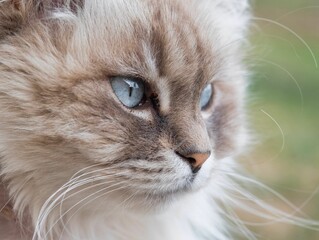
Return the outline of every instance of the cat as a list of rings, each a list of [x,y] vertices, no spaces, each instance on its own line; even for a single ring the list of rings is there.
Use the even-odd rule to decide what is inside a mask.
[[[9,194],[1,201],[2,212],[7,212],[7,220],[1,215],[0,239],[27,239],[50,240],[65,239],[98,240],[155,240],[160,239],[175,240],[232,239],[233,226],[228,221],[223,209],[233,198],[226,193],[236,184],[229,179],[237,172],[237,164],[233,159],[244,150],[248,139],[245,111],[247,72],[244,61],[251,15],[248,1],[243,0],[1,0],[0,5],[0,158],[1,176],[4,186],[2,191]]]

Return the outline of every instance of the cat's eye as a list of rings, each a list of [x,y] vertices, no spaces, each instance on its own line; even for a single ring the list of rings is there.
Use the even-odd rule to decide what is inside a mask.
[[[211,100],[213,93],[213,89],[212,84],[208,84],[202,92],[201,94],[200,101],[200,106],[202,110],[203,110],[208,107],[209,104]]]
[[[136,78],[124,77],[113,77],[111,80],[111,85],[113,90],[115,94],[122,104],[129,108],[133,108],[138,106],[142,103],[145,93],[145,86],[142,80]]]

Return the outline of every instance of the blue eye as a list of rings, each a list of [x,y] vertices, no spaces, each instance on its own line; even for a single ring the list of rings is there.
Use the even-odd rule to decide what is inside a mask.
[[[208,85],[207,85],[205,89],[202,92],[200,99],[200,105],[202,110],[206,108],[210,102],[211,98],[212,98],[213,90],[212,85],[210,84]]]
[[[126,77],[115,77],[111,79],[111,85],[114,92],[117,97],[121,102],[124,105],[129,108],[133,108],[139,105],[142,101],[144,97],[145,91],[145,87],[143,81],[139,79]]]

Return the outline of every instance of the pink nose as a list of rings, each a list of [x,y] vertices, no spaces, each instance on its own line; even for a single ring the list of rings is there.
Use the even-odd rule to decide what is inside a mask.
[[[210,152],[208,153],[193,153],[186,156],[184,157],[188,159],[189,159],[191,164],[193,168],[200,168],[203,164],[210,156]]]
[[[185,155],[181,154],[180,152],[176,152],[179,156],[187,161],[190,165],[192,169],[193,173],[195,173],[199,171],[201,167],[204,163],[210,156],[211,152],[209,151],[210,152],[200,153],[198,152]]]

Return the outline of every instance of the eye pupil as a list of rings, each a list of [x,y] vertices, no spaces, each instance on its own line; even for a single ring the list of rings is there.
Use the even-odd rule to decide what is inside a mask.
[[[126,107],[133,108],[139,105],[142,101],[145,93],[145,89],[143,81],[139,79],[126,77],[115,77],[111,79],[111,85],[113,90],[115,94],[122,104],[126,106]]]
[[[200,99],[200,106],[202,110],[203,110],[208,107],[209,104],[211,100],[213,93],[213,88],[211,84],[210,84],[205,87],[205,88],[202,92]]]

